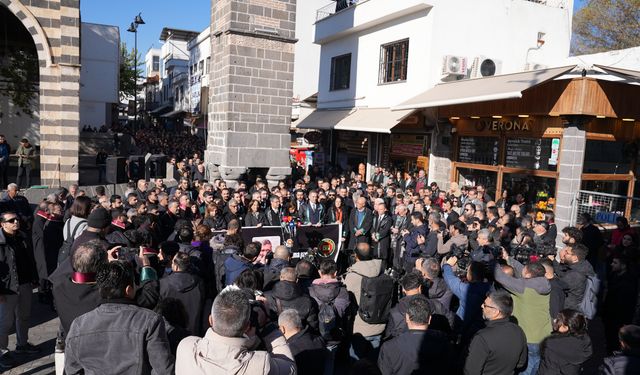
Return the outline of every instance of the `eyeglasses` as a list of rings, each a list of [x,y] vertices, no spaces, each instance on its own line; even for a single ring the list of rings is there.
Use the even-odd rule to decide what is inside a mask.
[[[4,223],[11,223],[13,224],[18,222],[20,220],[16,217],[15,217],[1,221]]]

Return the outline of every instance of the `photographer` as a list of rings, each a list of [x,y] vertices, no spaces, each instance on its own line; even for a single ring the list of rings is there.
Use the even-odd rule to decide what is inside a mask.
[[[481,306],[485,297],[490,289],[491,284],[485,281],[485,265],[478,262],[471,262],[466,271],[466,276],[464,281],[457,277],[453,270],[457,265],[459,259],[455,256],[451,256],[446,261],[442,268],[445,282],[454,295],[459,299],[459,306],[456,312],[457,317],[462,321],[460,330],[465,341],[471,338],[476,331],[482,327],[483,323]]]
[[[460,221],[457,221],[449,226],[449,231],[450,237],[445,243],[443,239],[444,236],[442,232],[438,233],[438,247],[437,252],[442,255],[447,254],[451,251],[451,247],[454,245],[460,246],[466,249],[468,246],[468,237],[464,234],[466,230],[466,224]]]
[[[259,308],[252,309],[252,303],[249,299],[250,295],[241,290],[230,288],[217,296],[213,304],[209,321],[211,328],[207,330],[204,338],[193,336],[188,337],[181,341],[178,347],[176,362],[176,374],[206,374],[222,372],[236,374],[240,373],[249,374],[294,374],[296,370],[294,358],[284,337],[275,324],[267,323],[266,314]],[[256,350],[262,340],[268,350]]]

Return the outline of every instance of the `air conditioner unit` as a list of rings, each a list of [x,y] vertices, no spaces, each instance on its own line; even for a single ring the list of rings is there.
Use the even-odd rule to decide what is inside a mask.
[[[467,58],[459,56],[448,55],[444,57],[442,72],[443,75],[447,75],[466,76],[467,72]]]
[[[472,65],[471,70],[470,78],[479,78],[492,76],[501,74],[502,61],[496,59],[490,58],[484,56],[480,56],[475,58]]]
[[[525,70],[528,71],[539,70],[548,68],[548,66],[544,64],[532,63],[527,63],[525,67]]]

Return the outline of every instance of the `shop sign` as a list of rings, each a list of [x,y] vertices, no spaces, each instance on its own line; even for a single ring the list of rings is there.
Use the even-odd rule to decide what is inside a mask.
[[[532,126],[533,121],[529,119],[521,120],[497,119],[495,120],[479,120],[475,126],[477,131],[484,131],[486,130],[494,132],[526,131],[530,131]]]
[[[552,141],[551,150],[551,156],[549,159],[548,164],[551,165],[557,165],[559,152],[560,143],[560,139],[556,138],[555,137]]]

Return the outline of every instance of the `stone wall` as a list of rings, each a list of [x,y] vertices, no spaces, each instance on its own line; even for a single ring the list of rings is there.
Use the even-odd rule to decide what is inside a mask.
[[[236,179],[250,168],[268,168],[267,178],[272,183],[290,174],[289,162],[291,105],[293,86],[296,0],[213,0],[212,5],[212,60],[210,69],[209,134],[205,156],[213,176],[219,176],[228,181]]]
[[[40,120],[40,154],[41,180],[43,185],[52,186],[66,185],[78,182],[79,113],[80,45],[80,0],[0,0],[0,4],[6,6],[24,25],[32,36],[37,49],[40,69],[40,102],[39,106]]]

